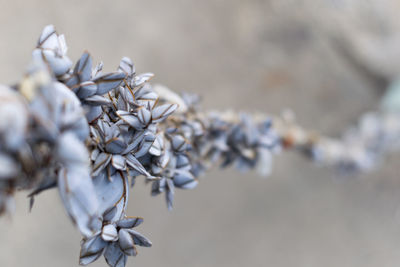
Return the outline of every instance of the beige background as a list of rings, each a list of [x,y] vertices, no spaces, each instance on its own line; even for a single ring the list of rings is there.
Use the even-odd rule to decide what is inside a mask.
[[[202,94],[205,108],[245,110],[278,113],[288,106],[295,111],[299,123],[335,137],[366,111],[374,107],[387,82],[396,77],[400,68],[399,22],[398,13],[400,6],[396,0],[365,1],[339,0],[292,0],[168,1],[162,0],[136,1],[75,0],[71,1],[51,0],[10,1],[0,0],[0,81],[10,84],[18,80],[25,69],[42,27],[52,22],[66,36],[70,57],[75,61],[86,48],[98,60],[103,60],[107,70],[115,69],[121,57],[126,55],[133,59],[139,72],[155,72],[155,80],[179,91],[185,90]],[[163,197],[153,198],[149,196],[150,187],[139,181],[130,198],[129,215],[144,216],[146,222],[138,229],[154,242],[152,249],[140,248],[138,257],[129,259],[128,266],[305,266],[398,266],[400,262],[400,204],[399,155],[389,156],[378,171],[355,177],[340,177],[332,170],[319,167],[291,152],[276,157],[273,175],[265,180],[252,173],[242,175],[232,169],[221,171],[216,168],[206,176],[194,191],[177,191],[175,210],[167,213]],[[9,267],[77,266],[80,237],[63,211],[57,192],[53,190],[38,197],[32,213],[28,213],[28,202],[23,192],[17,196],[17,211],[13,218],[0,218],[0,266]],[[106,266],[102,258],[94,266]]]

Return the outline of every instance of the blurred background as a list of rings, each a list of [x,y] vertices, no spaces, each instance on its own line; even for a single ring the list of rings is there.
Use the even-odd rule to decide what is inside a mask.
[[[21,78],[44,25],[52,24],[66,36],[70,58],[76,61],[86,48],[97,61],[103,60],[107,71],[114,70],[123,56],[132,57],[138,72],[155,72],[154,82],[161,83],[177,91],[195,92],[202,96],[204,108],[222,110],[230,108],[246,111],[259,111],[277,114],[289,107],[296,113],[298,122],[305,126],[336,137],[366,111],[376,108],[380,97],[389,83],[396,78],[400,69],[400,2],[396,0],[367,1],[363,0],[174,0],[125,1],[85,0],[62,1],[58,0],[0,0],[0,41],[1,83],[11,84]],[[139,181],[131,193],[128,214],[145,217],[145,223],[138,229],[153,241],[153,249],[140,248],[137,258],[129,258],[128,266],[230,266],[364,266],[398,266],[400,262],[400,155],[389,155],[379,169],[367,175],[340,177],[333,170],[319,167],[294,153],[289,152],[276,157],[273,174],[265,180],[254,173],[241,174],[232,169],[225,170],[213,169],[194,191],[177,191],[175,210],[167,212],[163,197],[150,198],[150,187]],[[0,267],[78,266],[80,236],[64,212],[56,190],[37,196],[33,211],[29,213],[27,196],[21,192],[17,198],[17,210],[14,216],[0,219]],[[107,266],[102,259],[90,266]]]

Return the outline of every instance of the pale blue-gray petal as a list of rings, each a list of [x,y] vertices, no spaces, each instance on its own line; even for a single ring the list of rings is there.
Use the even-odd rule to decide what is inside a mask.
[[[133,138],[127,147],[122,154],[126,154],[132,151],[133,150],[137,150],[138,145],[142,142],[145,136],[145,132],[143,131],[138,131],[134,134]]]
[[[76,75],[71,74],[64,82],[65,84],[75,92],[78,89],[80,81],[79,82],[79,77]]]
[[[37,44],[38,47],[48,49],[53,49],[53,48],[58,46],[59,45],[58,41],[59,42],[57,34],[54,26],[52,25],[46,25],[42,31]]]
[[[185,150],[187,144],[183,136],[179,135],[174,135],[172,139],[172,148],[176,151],[181,152]]]
[[[121,153],[122,152],[126,149],[127,146],[123,139],[119,138],[114,138],[112,139],[107,141],[105,146],[105,150],[110,153],[117,154]]]
[[[122,156],[118,154],[114,154],[116,155],[113,155],[111,160],[112,166],[118,170],[125,170],[126,168],[126,162],[125,157]]]
[[[124,72],[128,77],[132,77],[135,73],[135,67],[131,59],[127,57],[123,57],[120,62],[118,70]]]
[[[137,100],[146,101],[155,101],[159,98],[158,97],[157,93],[152,90],[152,87],[148,84],[141,87],[139,88],[134,91],[134,94]]]
[[[177,170],[176,170],[173,178],[174,184],[176,187],[184,189],[192,189],[197,186],[198,182],[194,177],[189,171]]]
[[[104,74],[93,79],[93,82],[97,84],[98,88],[97,94],[99,95],[103,95],[110,91],[111,90],[118,87],[126,76],[126,74],[121,72],[114,72],[110,73]]]
[[[132,236],[130,234],[126,229],[121,229],[119,232],[119,241],[118,239],[119,246],[124,253],[129,256],[136,256],[137,254],[137,253]]]
[[[84,240],[81,246],[80,257],[80,262],[79,260],[80,265],[87,265],[93,262],[99,258],[102,254],[107,244],[101,237],[100,235],[96,235],[88,239]]]
[[[74,73],[79,76],[79,78],[80,82],[89,81],[91,77],[92,65],[92,59],[88,52],[84,52],[83,54],[76,65],[75,70],[74,68]]]
[[[133,106],[137,106],[135,102],[135,96],[132,90],[129,88],[124,87],[120,86],[119,89],[119,93],[122,98],[123,101],[128,102],[125,104],[131,104]]]
[[[186,170],[190,170],[191,168],[191,164],[189,159],[187,155],[183,154],[178,154],[176,157],[176,168]]]
[[[97,156],[97,157],[93,165],[92,172],[93,170],[92,175],[95,176],[99,175],[100,172],[108,165],[111,160],[111,155],[107,153],[103,152]]]
[[[91,151],[90,155],[90,159],[93,161],[95,161],[98,156],[100,153],[99,149],[95,149]],[[91,127],[91,131],[93,128],[94,127]]]
[[[155,164],[152,164],[151,166],[151,170],[154,175],[160,175],[163,169],[159,166]]]
[[[133,228],[138,226],[143,222],[143,218],[139,217],[126,217],[120,220],[116,223],[117,226],[123,228]]]
[[[97,85],[91,81],[88,81],[80,83],[79,87],[75,92],[80,99],[85,99],[96,94],[97,89]]]
[[[118,210],[116,206],[113,206],[113,207],[105,211],[103,215],[103,220],[107,222],[107,221],[111,221],[115,216]]]
[[[147,125],[149,124],[151,120],[151,118],[152,112],[145,108],[140,108],[142,109],[139,109],[137,116],[142,125]]]
[[[132,114],[132,113],[126,111],[118,110],[116,113],[124,122],[136,129],[139,130],[143,129],[144,126],[140,121],[137,116],[133,115]]]
[[[165,119],[171,114],[175,111],[178,106],[175,104],[166,104],[159,106],[155,107],[152,111],[152,118],[153,122],[159,122]]]
[[[84,99],[86,105],[87,104],[93,106],[103,105],[107,105],[108,106],[112,104],[111,100],[105,97],[98,95],[94,95],[89,97],[88,97]]]
[[[108,245],[104,254],[107,264],[111,267],[125,267],[127,261],[127,257],[121,250],[118,243],[117,242],[113,242]]]
[[[87,113],[86,112],[86,117],[89,123],[91,123],[95,121],[97,119],[102,115],[103,111],[101,107],[102,106],[92,106],[94,107],[87,106],[90,107]]]
[[[152,73],[145,73],[138,75],[134,77],[134,79],[133,83],[135,87],[136,87],[140,86],[146,82],[148,82],[153,76],[154,78],[154,74]]]
[[[149,177],[151,176],[139,161],[131,154],[127,154],[126,157],[126,163],[132,168],[137,171],[141,174],[146,176]]]
[[[135,157],[139,158],[143,156],[148,152],[154,141],[156,137],[155,135],[151,133],[146,133],[148,134],[145,134],[144,138],[140,144],[138,150],[134,153]]]
[[[92,78],[95,78],[101,75],[101,72],[103,68],[103,64],[104,66],[103,62],[99,62],[93,70],[92,73]]]
[[[119,94],[117,98],[116,109],[118,110],[125,111],[129,110],[130,106],[129,108],[129,103],[127,103],[127,102],[121,94]]]
[[[98,259],[103,253],[103,251],[89,255],[80,257],[79,262],[79,264],[85,266],[91,263],[92,263]]]
[[[134,230],[130,229],[125,230],[131,235],[135,244],[141,246],[147,247],[151,247],[152,246],[152,242],[147,238],[138,232]]]
[[[82,256],[79,260],[79,264],[83,266],[85,266],[91,263],[92,263],[98,259],[103,253],[103,250],[102,252],[91,254],[92,255]]]
[[[155,139],[150,149],[149,148],[149,153],[152,155],[157,156],[161,156],[162,152],[164,148],[164,142],[162,134],[157,134]]]

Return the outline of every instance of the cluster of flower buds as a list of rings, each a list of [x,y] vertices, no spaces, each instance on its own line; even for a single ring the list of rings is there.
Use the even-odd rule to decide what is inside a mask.
[[[220,163],[222,167],[234,165],[241,171],[256,169],[263,175],[270,174],[273,155],[285,148],[293,147],[305,151],[317,161],[348,168],[366,169],[395,142],[399,143],[400,121],[398,113],[371,114],[364,118],[359,128],[350,132],[344,140],[334,140],[313,135],[298,126],[291,121],[280,118],[223,112],[204,112],[199,107],[199,96],[187,94],[180,95],[160,85],[153,86],[148,82],[154,75],[150,73],[137,74],[130,58],[123,58],[116,72],[102,73],[102,62],[93,67],[91,56],[85,51],[74,67],[66,54],[67,48],[64,37],[56,33],[54,27],[50,25],[43,30],[36,48],[33,52],[33,64],[20,83],[13,87],[0,87],[0,182],[0,213],[11,211],[13,207],[13,193],[17,190],[30,190],[31,206],[36,195],[46,190],[57,186],[65,208],[83,236],[81,245],[80,264],[87,265],[103,255],[110,267],[121,267],[126,265],[127,257],[137,255],[136,246],[150,247],[152,242],[133,229],[144,221],[139,217],[131,217],[126,214],[130,186],[134,186],[138,176],[151,184],[152,196],[164,193],[168,209],[172,209],[175,189],[191,189],[197,186],[199,176],[211,166]]]

